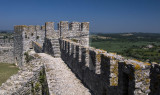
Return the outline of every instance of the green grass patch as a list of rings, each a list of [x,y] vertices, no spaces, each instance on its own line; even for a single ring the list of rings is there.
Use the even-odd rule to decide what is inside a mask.
[[[128,49],[132,47],[139,47],[144,45],[145,46],[149,44],[154,44],[152,43],[157,44],[155,41],[155,43],[153,42],[139,41],[135,42],[125,41],[100,41],[98,42],[90,42],[90,46],[101,49],[103,49],[109,52],[117,52],[118,53],[123,52],[123,51]]]
[[[15,65],[11,64],[4,63],[0,63],[0,85],[1,87],[2,83],[4,83],[8,78],[14,74],[16,74],[18,71],[19,70]]]
[[[98,49],[102,49],[107,51],[108,52],[112,52],[117,53],[124,56],[124,57],[133,58],[143,61],[154,62],[160,63],[160,40],[159,38],[160,34],[148,33],[132,33],[132,35],[126,34],[114,33],[116,34],[103,34],[91,35],[90,38],[90,46],[94,47]],[[154,47],[150,48],[147,47],[149,45]]]

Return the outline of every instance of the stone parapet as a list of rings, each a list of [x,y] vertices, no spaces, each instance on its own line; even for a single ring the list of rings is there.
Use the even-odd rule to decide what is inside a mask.
[[[153,84],[151,81],[151,73],[149,72],[153,72],[151,63],[143,62],[133,59],[128,59],[122,56],[115,53],[110,53],[106,51],[100,49],[96,49],[91,47],[87,47],[68,39],[60,39],[60,42],[61,56],[64,61],[79,77],[95,94],[97,94],[101,95],[103,93],[107,93],[105,94],[110,95],[114,93],[120,93],[120,95],[125,95],[123,94],[132,95],[146,95],[152,92],[151,88]],[[96,86],[95,81],[99,84],[99,91]],[[89,62],[89,64],[87,63],[86,58],[87,58]],[[88,53],[89,57],[89,59],[87,56]],[[152,65],[155,66],[155,65],[156,64]],[[89,75],[92,74],[91,76]]]
[[[91,95],[91,94],[88,89],[84,87],[82,83],[77,79],[73,72],[71,72],[71,71],[67,66],[62,60],[61,58],[53,58],[52,56],[45,54],[40,54],[40,56],[42,56],[44,64],[46,75],[49,91],[49,95],[77,95],[75,94],[80,95]]]

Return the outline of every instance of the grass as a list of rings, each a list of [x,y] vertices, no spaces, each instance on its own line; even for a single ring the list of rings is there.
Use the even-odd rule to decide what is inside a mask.
[[[116,34],[110,34],[96,35],[90,36],[90,46],[100,49],[106,50],[108,52],[112,52],[117,53],[124,56],[125,57],[130,58],[134,58],[143,61],[151,62],[155,62],[160,63],[160,40],[159,38],[160,34],[148,33],[133,33],[132,36],[121,36],[123,35],[118,33]],[[152,44],[153,48],[147,48],[145,47]],[[105,37],[107,38],[104,38]]]
[[[118,41],[102,41],[98,42],[92,42],[91,41],[90,46],[97,48],[103,49],[108,51],[111,52],[121,52],[128,49],[134,45],[137,46],[139,46],[151,44],[151,42],[142,41],[134,42],[124,41],[126,42]]]
[[[146,61],[148,59],[153,62],[155,62],[159,63],[160,61],[160,53],[158,53],[158,50],[160,50],[160,47],[156,47],[156,49],[152,48],[154,49],[143,49],[140,47],[150,44],[160,45],[160,43],[153,42],[141,41],[134,42],[124,41],[126,42],[118,41],[101,41],[99,42],[91,42],[90,45],[91,46],[96,48],[105,50],[109,52],[112,52],[117,53],[124,56],[128,57],[132,57],[142,61]]]
[[[15,65],[11,64],[4,63],[0,63],[0,85],[1,87],[2,83],[4,83],[8,78],[14,74],[16,74],[18,71],[18,69]]]

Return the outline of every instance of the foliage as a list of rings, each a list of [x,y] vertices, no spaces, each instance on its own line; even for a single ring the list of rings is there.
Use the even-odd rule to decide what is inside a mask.
[[[33,59],[34,58],[27,53],[29,52],[25,52],[24,55],[25,55],[25,59],[27,63]]]
[[[38,94],[41,88],[40,87],[40,83],[38,82],[34,83],[32,80],[30,84],[31,84],[31,89],[32,95],[37,95],[37,92]]]
[[[35,91],[38,92],[40,91],[40,83],[37,82],[35,85]]]
[[[45,76],[42,71],[41,73],[40,71],[39,81],[42,85],[43,84],[45,80]]]
[[[46,79],[45,71],[44,67],[43,70],[40,72],[39,81],[42,87],[42,95],[49,95],[49,92]]]
[[[31,91],[33,94],[34,95],[35,95],[34,90],[34,84],[31,80]]]

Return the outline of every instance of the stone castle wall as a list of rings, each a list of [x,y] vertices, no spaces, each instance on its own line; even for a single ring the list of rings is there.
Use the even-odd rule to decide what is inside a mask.
[[[43,48],[40,44],[36,42],[32,42],[33,47],[34,51],[38,53],[42,53],[43,52]]]
[[[41,27],[37,25],[38,26],[28,25],[30,26],[23,25],[19,25],[21,26],[15,26],[14,29],[15,27],[14,32],[15,32],[14,41],[14,55],[15,63],[19,64],[17,65],[19,66],[23,66],[25,63],[24,56],[25,52],[26,52],[31,49],[33,49],[32,41],[33,43],[33,41],[38,43],[42,46],[44,42],[45,35],[45,31],[44,26]]]
[[[12,48],[14,48],[13,44],[14,46],[14,41],[13,43],[14,40],[9,38],[1,39],[0,37],[0,64],[1,62],[4,63],[14,63],[14,54],[13,53],[14,49]]]
[[[59,24],[60,34],[60,38],[65,38],[73,40],[76,40],[77,42],[82,44],[83,45],[89,46],[89,22],[85,22],[79,23],[81,22],[75,22],[69,23],[66,21],[61,21]]]
[[[83,23],[75,22],[69,23],[66,21],[62,21],[58,23],[58,30],[54,30],[54,22],[48,22],[44,24],[46,25],[41,27],[39,26],[24,26],[26,25],[19,26],[15,26],[15,35],[14,40],[15,38],[14,46],[15,58],[19,66],[25,65],[25,58],[24,53],[32,49],[33,49],[37,52],[42,52],[47,53],[55,57],[61,57],[65,63],[66,63],[82,82],[87,88],[89,88],[92,93],[96,95],[118,95],[133,95],[159,95],[160,84],[159,80],[160,72],[160,66],[155,63],[151,63],[143,62],[136,60],[132,59],[127,59],[121,56],[114,53],[109,53],[106,51],[89,47],[89,22],[81,22]]]
[[[159,93],[159,79],[158,77],[160,73],[159,71],[160,67],[158,64],[151,63],[153,64],[143,62],[136,60],[127,59],[121,56],[114,53],[107,53],[106,51],[97,49],[90,47],[86,47],[80,44],[79,44],[67,39],[60,39],[60,41],[61,57],[64,61],[72,70],[92,92],[96,95],[117,95],[118,92],[118,95],[158,95]],[[89,62],[88,64],[88,60],[89,58]]]
[[[51,54],[55,57],[60,57],[59,43],[58,40],[60,38],[66,38],[74,40],[84,45],[88,46],[89,44],[89,23],[87,22],[81,22],[83,23],[77,22],[73,22],[69,24],[69,23],[65,21],[60,21],[62,22],[58,23],[58,30],[55,30],[54,27],[54,22],[47,22],[46,21],[45,26],[41,26],[37,25],[36,26],[30,25],[29,26],[23,25],[18,25],[14,27],[15,36],[14,37],[14,55],[15,63],[19,64],[17,65],[19,66],[23,66],[25,63],[24,57],[24,53],[31,49],[33,49],[32,43],[33,41],[38,43],[45,48],[42,49],[44,49],[43,51],[47,53],[53,53]]]
[[[43,65],[40,60],[42,60],[35,54],[28,54],[33,57],[33,60],[31,61],[27,64],[26,64],[22,67],[21,68],[18,72],[18,73],[10,77],[6,82],[1,85],[3,86],[0,86],[0,95],[43,95],[41,91],[45,89],[41,86],[47,83],[44,82],[46,81],[42,81],[45,79],[41,79],[43,76]],[[48,88],[46,87],[45,87],[46,89]]]

